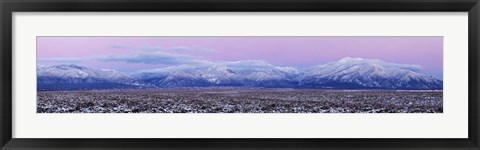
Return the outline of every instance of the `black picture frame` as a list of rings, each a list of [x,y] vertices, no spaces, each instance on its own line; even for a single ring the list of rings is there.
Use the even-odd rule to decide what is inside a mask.
[[[479,0],[1,0],[0,4],[1,28],[2,37],[0,41],[1,48],[0,75],[0,114],[1,120],[0,129],[1,133],[0,140],[0,149],[143,149],[480,149],[479,142],[479,80],[480,48],[480,7]],[[239,12],[264,12],[268,11],[279,12],[305,12],[314,11],[337,12],[351,12],[355,11],[372,12],[456,12],[462,11],[468,12],[468,79],[469,83],[468,98],[469,107],[468,126],[468,138],[462,139],[330,139],[26,139],[12,138],[12,28],[12,12],[44,12],[138,12],[167,12],[171,11],[178,12],[212,11]]]

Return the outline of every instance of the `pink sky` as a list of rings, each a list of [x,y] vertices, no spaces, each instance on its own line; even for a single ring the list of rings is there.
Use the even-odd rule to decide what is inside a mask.
[[[95,68],[105,68],[114,69],[126,72],[141,69],[149,69],[173,65],[177,65],[192,59],[215,61],[262,60],[272,64],[280,66],[307,67],[319,65],[338,60],[344,57],[354,57],[378,59],[393,63],[412,64],[421,66],[425,72],[443,78],[443,37],[335,37],[315,36],[303,37],[289,36],[281,37],[277,36],[273,37],[264,36],[258,37],[241,37],[235,36],[225,37],[170,37],[37,37],[37,56],[39,64],[51,64],[72,63]],[[152,61],[143,61],[146,56]],[[159,62],[154,59],[165,59]],[[125,62],[121,59],[130,59]]]

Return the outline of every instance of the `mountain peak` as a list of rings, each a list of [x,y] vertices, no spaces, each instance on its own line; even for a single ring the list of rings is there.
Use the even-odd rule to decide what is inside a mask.
[[[335,62],[338,63],[362,63],[373,64],[377,64],[381,63],[379,64],[388,63],[384,61],[379,59],[369,59],[354,57],[345,57],[341,59]]]
[[[339,60],[339,61],[343,62],[352,61],[359,60],[363,60],[363,58],[353,57],[345,57]]]

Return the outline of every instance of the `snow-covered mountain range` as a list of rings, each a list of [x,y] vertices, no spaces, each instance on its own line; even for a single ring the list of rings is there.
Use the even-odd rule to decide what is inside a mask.
[[[349,89],[408,89],[425,90],[442,89],[444,85],[442,81],[432,76],[428,76],[420,73],[420,67],[413,65],[409,65],[390,63],[375,59],[350,58],[348,57],[337,61],[317,66],[307,69],[299,69],[291,67],[281,67],[256,60],[250,60],[231,62],[205,62],[200,64],[190,65],[184,65],[148,70],[143,70],[128,74],[123,73],[113,70],[99,70],[76,65],[65,65],[37,66],[37,86],[38,90],[66,90],[89,89],[109,89],[132,88],[157,88],[180,87],[221,87],[225,86],[242,87],[295,88]]]
[[[86,89],[102,89],[125,88],[134,88],[143,87],[141,83],[138,82],[129,75],[113,70],[98,70],[81,66],[75,65],[56,65],[52,66],[37,66],[37,90],[63,90]]]
[[[351,58],[347,57],[335,62],[331,62],[326,64],[315,67],[299,77],[298,81],[300,86],[319,88],[339,88],[354,89],[359,88],[382,89],[443,89],[443,81],[432,76],[428,76],[420,73],[420,66],[389,63],[377,59],[373,59]]]

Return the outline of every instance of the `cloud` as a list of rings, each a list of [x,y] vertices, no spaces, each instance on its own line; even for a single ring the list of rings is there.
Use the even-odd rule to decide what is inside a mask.
[[[52,58],[37,58],[37,61],[42,62],[52,62],[69,63],[76,63],[80,62],[84,60],[83,58],[69,57],[64,57],[60,58],[54,57]]]
[[[104,55],[85,57],[73,58],[69,57],[49,58],[39,58],[38,61],[44,61],[66,63],[76,63],[84,61],[89,61],[93,60],[107,62],[120,62],[133,63],[152,64],[154,65],[159,64],[170,65],[193,64],[207,62],[209,62],[189,55],[174,54],[158,51],[160,52],[146,53],[133,53],[121,55],[113,55],[115,54]]]
[[[182,46],[178,46],[176,47],[170,47],[169,50],[178,51],[182,51],[193,50],[193,48],[192,47]]]
[[[187,55],[174,54],[162,52],[157,52],[155,53],[136,53],[124,55],[107,55],[91,57],[95,60],[97,60],[107,62],[117,61],[129,63],[133,63],[154,64],[177,65],[180,64],[191,64],[203,62],[205,61],[195,57]]]
[[[193,50],[208,52],[217,52],[217,50],[212,48],[196,46],[178,46],[168,47],[164,47],[160,45],[146,45],[134,46],[122,44],[114,44],[109,46],[109,49],[128,49],[146,51],[168,51],[166,50],[173,51],[195,51]]]
[[[217,52],[217,50],[212,48],[203,47],[197,46],[174,46],[176,47],[172,47],[168,48],[168,50],[177,51],[195,51],[193,50],[208,52]]]
[[[130,49],[135,50],[152,51],[156,51],[165,50],[162,46],[158,45],[145,45],[135,46],[123,44],[114,44],[107,47],[110,49]]]
[[[131,48],[131,46],[122,44],[112,44],[114,45],[110,45],[109,48],[112,49],[126,49]]]
[[[135,49],[140,50],[155,51],[161,51],[166,49],[162,46],[160,45],[142,45],[140,46],[139,46]]]
[[[211,48],[200,48],[200,50],[208,52],[219,52],[215,49]]]

